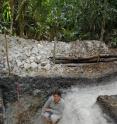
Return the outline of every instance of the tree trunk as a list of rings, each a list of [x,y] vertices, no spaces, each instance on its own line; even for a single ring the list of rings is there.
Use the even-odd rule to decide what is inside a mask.
[[[101,30],[100,41],[103,41],[104,39],[105,27],[105,17],[103,17]]]
[[[104,0],[104,8],[103,13],[102,17],[103,15],[102,20],[101,32],[100,37],[100,41],[103,41],[104,40],[104,36],[106,23],[106,14],[107,4],[107,0]]]
[[[20,37],[24,37],[24,13],[22,11],[19,19],[19,23],[20,33]]]
[[[20,35],[22,38],[24,36],[24,32],[25,20],[24,19],[26,6],[27,4],[27,0],[20,0],[18,4],[19,4],[18,11],[18,13],[15,20],[18,21],[19,25]]]
[[[0,17],[2,17],[2,10],[3,4],[3,0],[0,0]],[[1,18],[0,20],[1,22]]]
[[[14,21],[13,23],[14,19],[14,3],[15,5],[14,0],[9,0],[9,2],[11,10],[11,19],[10,32],[11,36],[13,33],[13,25]]]

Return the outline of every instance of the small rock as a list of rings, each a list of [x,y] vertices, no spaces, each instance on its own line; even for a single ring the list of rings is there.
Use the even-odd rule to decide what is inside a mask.
[[[29,58],[30,62],[35,62],[35,57],[32,56]]]
[[[34,69],[38,67],[38,66],[34,61],[32,64],[31,62],[31,67]]]
[[[24,66],[25,69],[27,69],[31,67],[31,65],[27,63],[25,63]]]
[[[19,68],[22,64],[22,62],[17,60],[16,63],[17,61],[17,65]]]
[[[36,96],[41,93],[41,90],[37,89],[36,88],[33,92],[33,95]]]

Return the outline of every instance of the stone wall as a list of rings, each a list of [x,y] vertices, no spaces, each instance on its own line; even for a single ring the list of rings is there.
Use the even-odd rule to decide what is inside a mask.
[[[69,71],[77,77],[80,74],[82,74],[82,69],[84,72],[83,66],[79,64],[77,67],[78,68],[69,68],[65,65],[59,64],[53,64],[53,62],[48,58],[53,57],[54,43],[54,41],[50,42],[46,41],[38,41],[29,39],[25,39],[17,37],[11,37],[7,36],[7,38],[9,49],[9,58],[11,70],[12,73],[21,76],[34,76],[38,75],[43,76],[67,76],[72,74],[69,74]],[[60,41],[56,43],[56,56],[67,57],[76,57],[74,58],[83,57],[88,57],[106,53],[107,55],[109,52],[108,47],[103,43],[99,41],[91,40],[93,41],[77,41],[69,43],[61,42]],[[5,40],[4,35],[1,35],[0,33],[0,70],[6,72],[7,72],[7,67],[5,51],[4,44],[5,44]],[[94,63],[94,65],[92,64],[94,67],[95,65]],[[89,65],[86,66],[89,67]],[[100,68],[100,63],[99,66]],[[108,72],[110,71],[109,69]]]

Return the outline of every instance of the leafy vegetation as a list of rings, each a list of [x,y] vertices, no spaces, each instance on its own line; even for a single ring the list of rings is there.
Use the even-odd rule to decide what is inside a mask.
[[[72,41],[78,39],[93,39],[105,41],[105,42],[114,44],[116,47],[117,43],[117,1],[115,0],[61,0],[1,0],[0,3],[0,14],[2,18],[0,20],[0,31],[3,32],[3,28],[5,28],[13,35],[18,35],[22,37],[31,38],[33,38],[39,40],[53,40],[55,36],[58,40],[68,41]]]

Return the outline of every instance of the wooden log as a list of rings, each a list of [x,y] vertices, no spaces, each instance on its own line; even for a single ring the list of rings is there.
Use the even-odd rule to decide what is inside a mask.
[[[108,62],[117,61],[117,55],[101,55],[97,56],[94,56],[85,58],[79,57],[79,58],[65,57],[56,57],[55,60],[55,64],[61,64],[76,63],[91,63],[104,62]],[[50,59],[53,60],[52,56]]]

